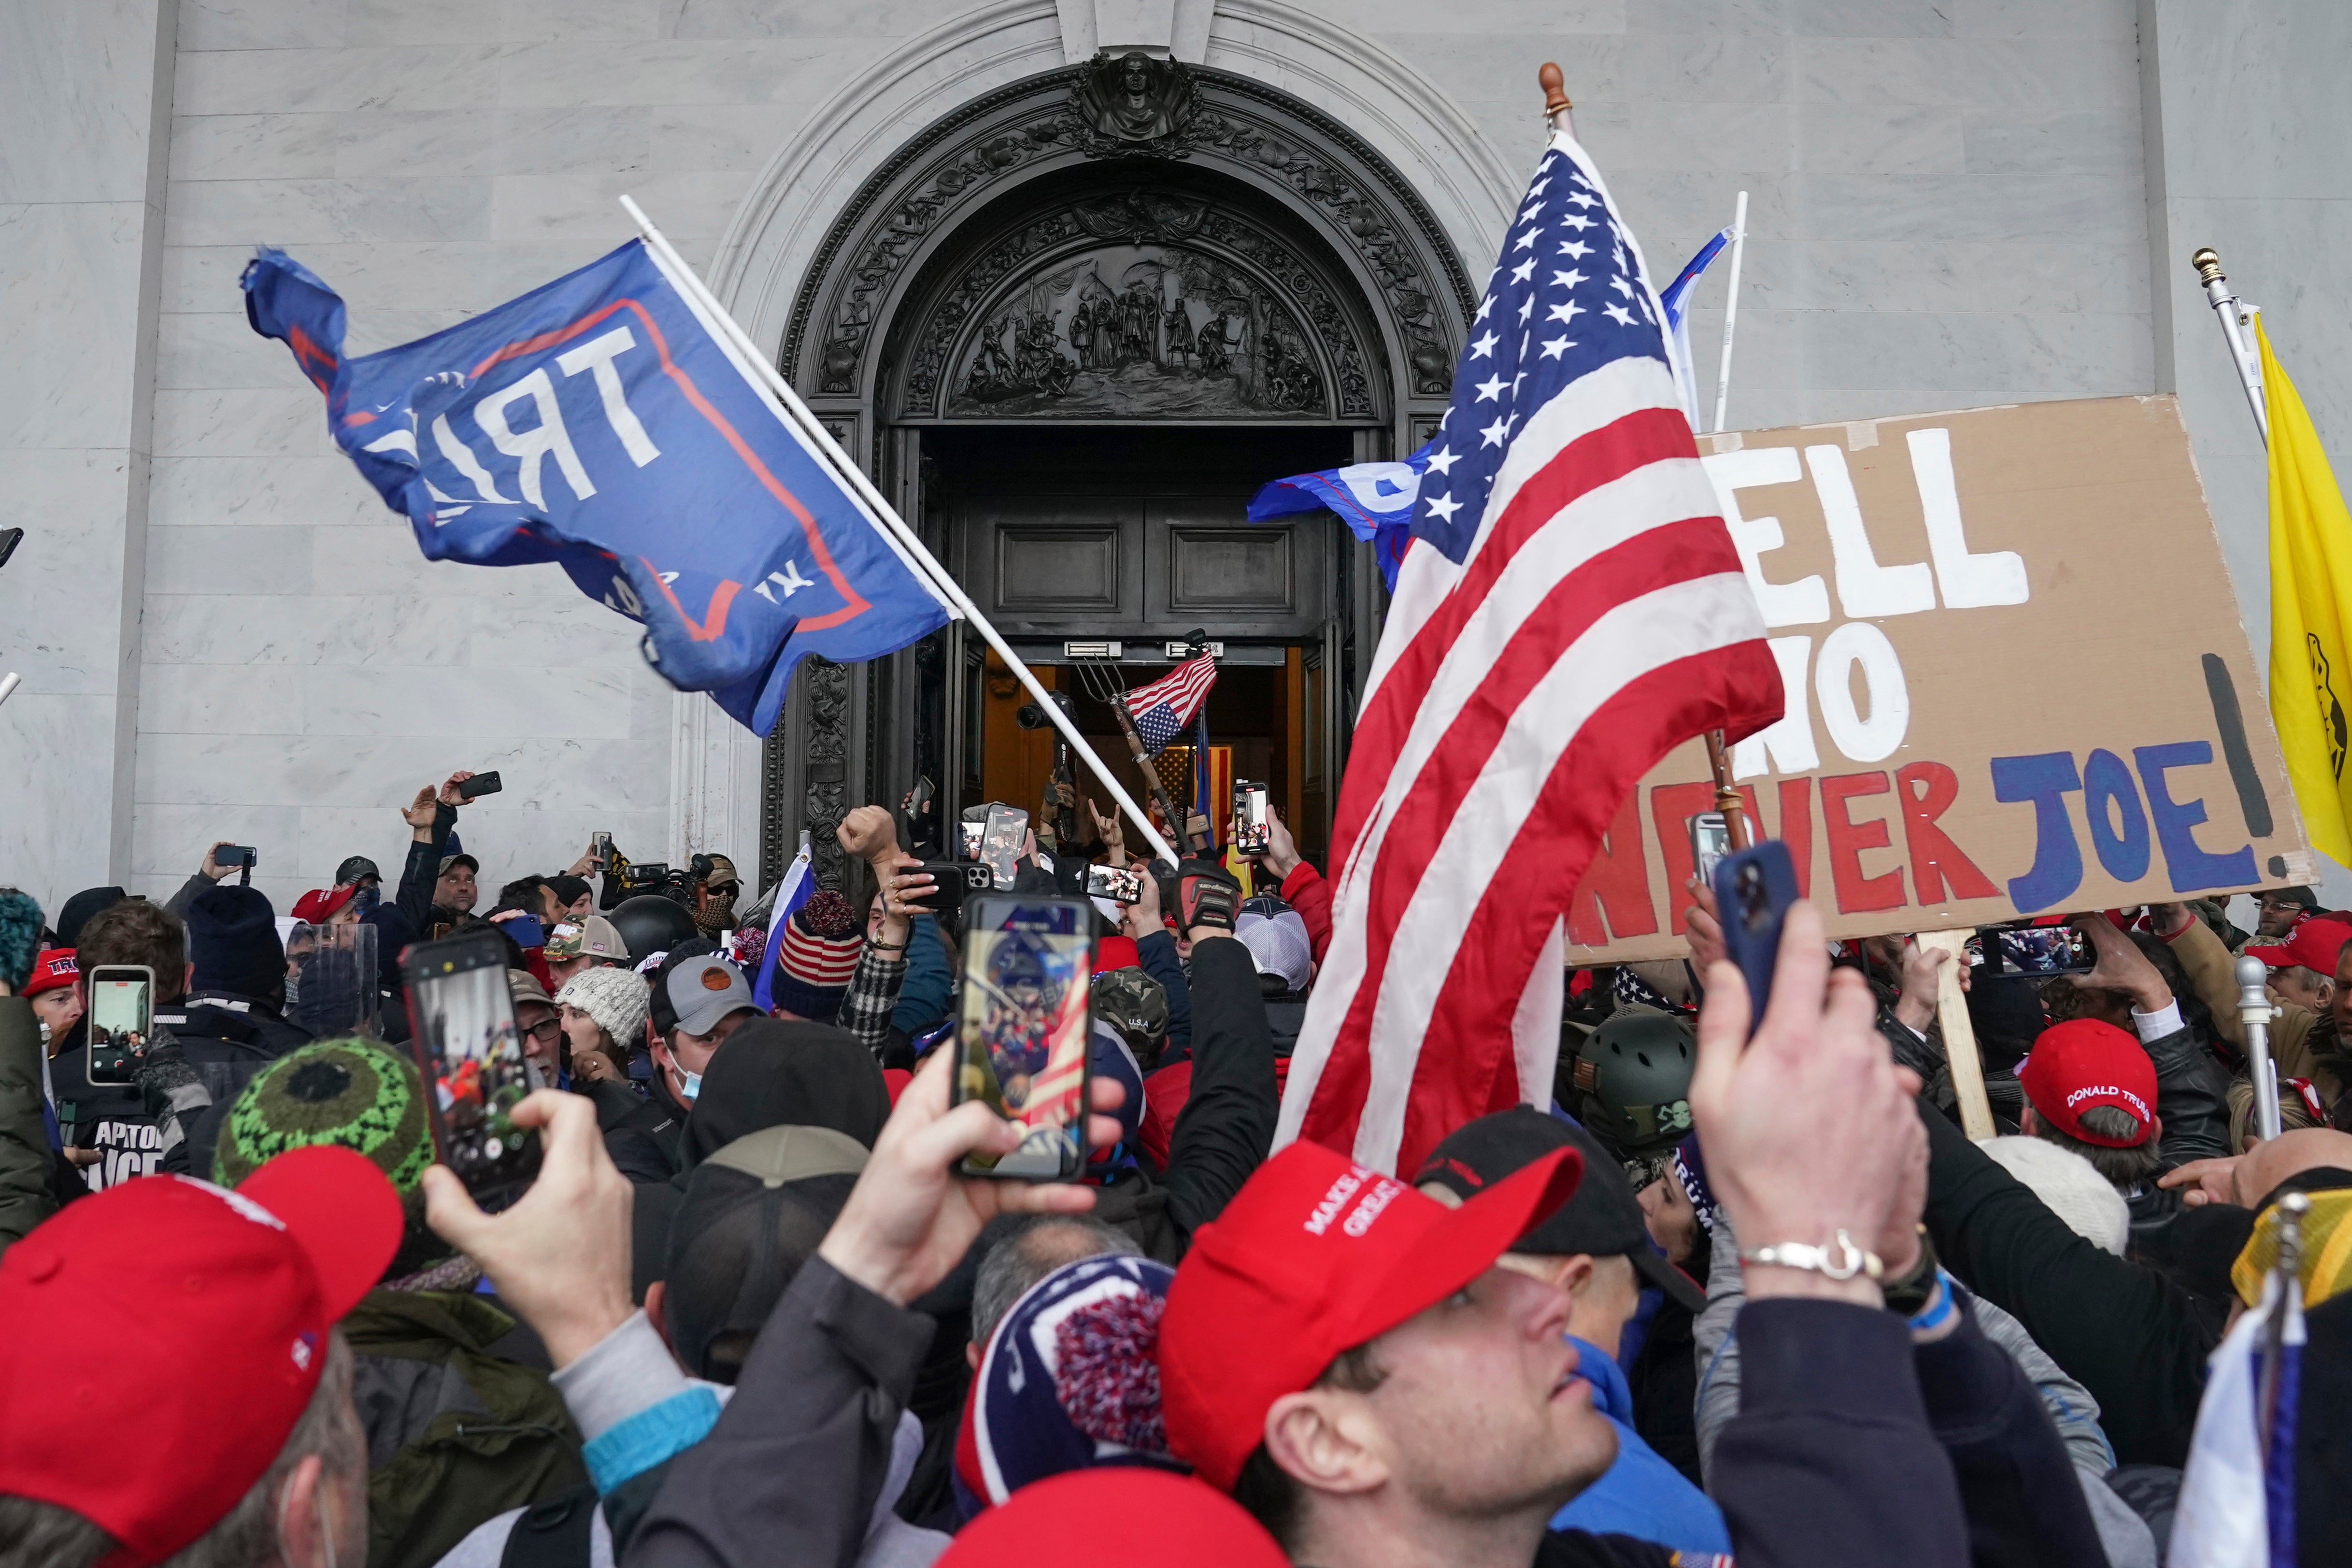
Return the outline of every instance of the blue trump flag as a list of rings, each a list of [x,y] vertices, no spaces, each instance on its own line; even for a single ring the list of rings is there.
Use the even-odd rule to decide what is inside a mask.
[[[284,252],[262,248],[243,277],[248,319],[257,332],[283,341],[326,398],[331,437],[390,507],[407,517],[426,558],[495,566],[558,563],[586,595],[645,626],[647,658],[677,689],[709,691],[731,716],[763,736],[774,726],[796,661],[809,653],[848,663],[898,649],[945,624],[952,613],[928,580],[806,438],[654,252],[635,239],[590,265],[440,333],[354,359],[343,355],[344,301]]]
[[[1421,479],[1428,466],[1434,441],[1401,461],[1368,463],[1293,476],[1266,483],[1248,503],[1247,519],[1254,523],[1325,507],[1336,512],[1359,538],[1372,542],[1385,584],[1392,593],[1404,552],[1411,541],[1410,525]]]

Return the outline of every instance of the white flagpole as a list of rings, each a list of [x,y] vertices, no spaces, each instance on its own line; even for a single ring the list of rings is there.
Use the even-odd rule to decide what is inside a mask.
[[[1719,364],[1717,392],[1714,414],[1714,429],[1718,432],[1725,430],[1729,377],[1733,357],[1738,292],[1744,248],[1748,193],[1743,190],[1738,193],[1733,230],[1733,245],[1728,286],[1726,321]]]
[[[1021,658],[1004,642],[997,631],[807,407],[780,372],[759,349],[630,196],[619,198],[665,271],[735,353],[779,399],[787,416],[806,442],[826,458],[839,478],[865,504],[871,516],[935,591],[981,634],[1137,826],[1160,856],[1173,864],[1181,858]]]
[[[2220,322],[2259,431],[2267,447],[2267,416],[2259,354],[2242,329],[2250,322],[2252,308],[2243,304],[2229,288],[2216,252],[2209,247],[2197,250],[2189,258]]]

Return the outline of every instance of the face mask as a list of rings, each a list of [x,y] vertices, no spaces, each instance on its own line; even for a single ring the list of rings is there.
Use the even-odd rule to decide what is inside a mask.
[[[355,890],[352,901],[352,906],[362,914],[378,906],[380,902],[380,888],[363,884]]]
[[[702,1079],[700,1073],[688,1073],[680,1092],[680,1099],[690,1105],[698,1100]]]

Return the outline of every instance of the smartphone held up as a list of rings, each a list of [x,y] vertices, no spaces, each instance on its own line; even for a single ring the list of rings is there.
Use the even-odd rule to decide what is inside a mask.
[[[88,1041],[85,1073],[91,1084],[132,1084],[153,1030],[154,971],[146,965],[106,965],[92,968],[85,974],[88,1000]]]
[[[456,1173],[484,1209],[502,1207],[519,1197],[538,1172],[541,1152],[537,1134],[511,1121],[514,1107],[542,1082],[526,1058],[508,980],[505,941],[493,930],[478,929],[443,940],[415,944],[403,952],[401,963],[419,1069],[429,1088],[428,1109],[436,1160]]]
[[[952,1102],[980,1100],[1024,1131],[1020,1146],[1002,1156],[971,1155],[961,1164],[966,1175],[1042,1181],[1069,1180],[1085,1169],[1090,1016],[1091,910],[1082,901],[1057,898],[1018,899],[975,896],[967,905]]]

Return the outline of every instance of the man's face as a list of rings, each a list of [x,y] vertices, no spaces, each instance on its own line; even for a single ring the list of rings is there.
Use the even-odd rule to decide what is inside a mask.
[[[593,891],[583,893],[571,903],[562,907],[557,918],[572,920],[576,921],[584,921],[593,910]]]
[[[680,1072],[698,1075],[707,1071],[710,1059],[726,1038],[744,1023],[757,1016],[758,1013],[749,1008],[741,1008],[724,1016],[712,1027],[709,1034],[697,1036],[680,1027],[670,1034],[667,1048]]]
[[[2333,996],[2334,987],[2328,979],[2302,965],[2291,963],[2270,971],[2270,989],[2282,1000],[2315,1013],[2327,1010]]]
[[[436,884],[434,901],[437,906],[462,913],[470,912],[478,898],[475,870],[460,863],[451,867],[439,877]]]
[[[2327,1010],[2336,1025],[2340,1038],[2352,1039],[2352,944],[2347,944],[2339,955],[2332,994],[2327,1004]]]
[[[567,959],[548,959],[548,970],[558,989],[572,977],[589,966],[591,961],[585,954]]]
[[[560,1063],[560,1045],[563,1033],[554,1008],[545,1004],[525,1000],[515,1008],[523,1037],[523,1047],[527,1058],[538,1065],[551,1083]]]
[[[72,985],[59,985],[29,998],[29,1004],[38,1021],[48,1026],[52,1054],[60,1046],[66,1034],[83,1015],[84,1005],[79,988]]]
[[[1570,1327],[1570,1299],[1550,1284],[1498,1265],[1461,1290],[1371,1342],[1371,1359],[1386,1373],[1380,1386],[1363,1398],[1379,1418],[1391,1478],[1415,1503],[1431,1513],[1479,1518],[1565,1502],[1601,1475],[1617,1457],[1616,1431],[1593,1406],[1589,1384],[1576,1375],[1577,1354],[1564,1337]]]
[[[566,918],[566,907],[560,902],[556,890],[546,883],[541,883],[536,889],[541,907],[540,913],[542,920],[551,924]]]
[[[2265,938],[2281,938],[2291,931],[2301,916],[2305,912],[2303,904],[2296,900],[2265,893],[2260,899],[2257,935]]]

